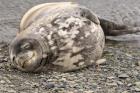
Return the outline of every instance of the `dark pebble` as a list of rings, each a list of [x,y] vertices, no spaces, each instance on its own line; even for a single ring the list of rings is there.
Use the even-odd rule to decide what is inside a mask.
[[[42,85],[45,89],[50,89],[55,87],[55,84],[50,82],[43,82]]]

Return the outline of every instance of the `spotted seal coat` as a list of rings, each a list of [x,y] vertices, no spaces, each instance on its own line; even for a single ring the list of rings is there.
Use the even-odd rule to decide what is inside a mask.
[[[98,60],[101,58],[105,42],[105,38],[104,33],[107,35],[117,35],[135,32],[137,32],[137,30],[128,30],[128,27],[124,25],[119,25],[114,23],[97,17],[97,15],[87,8],[78,4],[69,2],[62,2],[58,3],[47,3],[38,5],[30,9],[23,17],[21,21],[20,28],[20,29],[15,38],[12,42],[10,46],[10,58],[12,62],[13,66],[23,71],[30,72],[44,71],[48,70],[65,71],[70,71],[83,68],[93,64]]]

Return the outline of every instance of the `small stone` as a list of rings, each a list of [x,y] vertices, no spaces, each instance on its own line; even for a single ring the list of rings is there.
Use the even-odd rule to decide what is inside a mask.
[[[124,91],[121,93],[130,93],[128,91]]]
[[[135,82],[136,87],[139,88],[140,88],[140,82]]]
[[[25,81],[24,83],[27,85],[30,85],[30,82]]]
[[[11,88],[16,86],[14,85],[9,85],[10,88],[11,86]]]
[[[114,83],[107,83],[108,86],[117,86],[117,83],[113,82]]]
[[[140,67],[140,61],[139,59],[138,64]]]
[[[48,82],[43,82],[42,84],[45,89],[50,89],[55,87],[54,83]]]
[[[54,79],[49,79],[46,81],[50,82],[55,80]]]
[[[37,83],[33,83],[32,89],[33,88],[38,88],[39,86],[39,84]]]
[[[135,64],[138,66],[140,66],[140,61],[139,61]]]
[[[8,60],[8,58],[3,56],[4,55],[0,55],[0,62],[2,63],[3,62],[7,62]]]
[[[12,89],[8,89],[7,92],[10,93],[18,93],[16,91]]]
[[[66,81],[66,78],[61,78],[61,81]]]
[[[129,77],[128,75],[124,73],[125,74],[120,74],[118,77],[122,79],[125,79]]]
[[[138,66],[134,68],[137,70],[140,70],[140,67]]]
[[[131,78],[126,78],[126,81],[129,81],[127,82],[131,81]]]
[[[0,55],[0,59],[4,58],[4,56],[2,55]]]
[[[11,81],[6,77],[4,77],[4,79],[7,83],[11,83]]]
[[[111,88],[109,89],[108,89],[107,93],[115,93],[115,89]]]
[[[140,74],[135,77],[138,77],[136,78],[140,80]]]
[[[131,58],[134,57],[130,54],[126,53],[126,57],[127,56]]]
[[[134,72],[133,70],[133,74],[136,76],[139,75],[139,72],[135,70]]]
[[[106,78],[110,79],[114,79],[116,77],[111,76]]]
[[[25,91],[21,91],[20,93],[27,93]]]
[[[8,57],[6,57],[1,61],[6,62],[8,61]]]
[[[45,78],[47,76],[43,75],[38,76],[41,78]]]
[[[68,93],[73,93],[75,92],[69,91],[65,92]]]
[[[0,83],[2,84],[7,83],[3,80],[1,80]]]
[[[97,88],[97,83],[92,83],[92,87],[95,88]]]
[[[124,84],[120,81],[117,81],[118,86],[119,85],[123,85]]]
[[[137,88],[133,89],[137,92],[140,92],[140,88],[135,87]]]
[[[56,86],[52,83],[48,83],[50,84],[47,84],[46,88],[47,86],[47,90],[48,89],[54,88]]]
[[[127,86],[130,87],[134,84],[129,83]]]
[[[94,93],[94,91],[90,90],[86,91],[83,92],[85,93]]]
[[[58,85],[57,84],[57,88],[66,88],[66,83],[62,83]]]
[[[105,64],[106,60],[107,59],[100,59],[96,61],[97,66],[98,65]]]

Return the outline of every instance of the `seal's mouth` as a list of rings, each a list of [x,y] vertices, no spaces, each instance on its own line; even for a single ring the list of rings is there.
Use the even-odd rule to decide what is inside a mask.
[[[34,72],[38,71],[41,67],[43,63],[42,64],[43,56],[43,51],[42,46],[38,40],[33,38],[25,37],[27,38],[22,38],[16,37],[13,41],[10,46],[10,58],[14,66],[19,69],[23,71],[30,72]]]

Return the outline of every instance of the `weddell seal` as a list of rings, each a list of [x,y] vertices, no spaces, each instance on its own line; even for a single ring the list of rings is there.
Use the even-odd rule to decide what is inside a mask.
[[[56,3],[47,3],[38,5],[30,9],[23,17],[21,21],[20,28],[20,30],[14,40],[11,42],[9,50],[10,50],[10,58],[13,66],[23,71],[30,72],[34,72],[51,70],[60,71],[71,71],[85,67],[86,67],[95,63],[96,63],[96,61],[100,59],[102,55],[105,42],[105,38],[104,34],[107,35],[118,35],[137,32],[139,31],[136,29],[133,30],[128,27],[124,25],[115,24],[115,23],[99,18],[93,12],[87,8],[81,5],[75,3],[69,2],[58,2]]]

